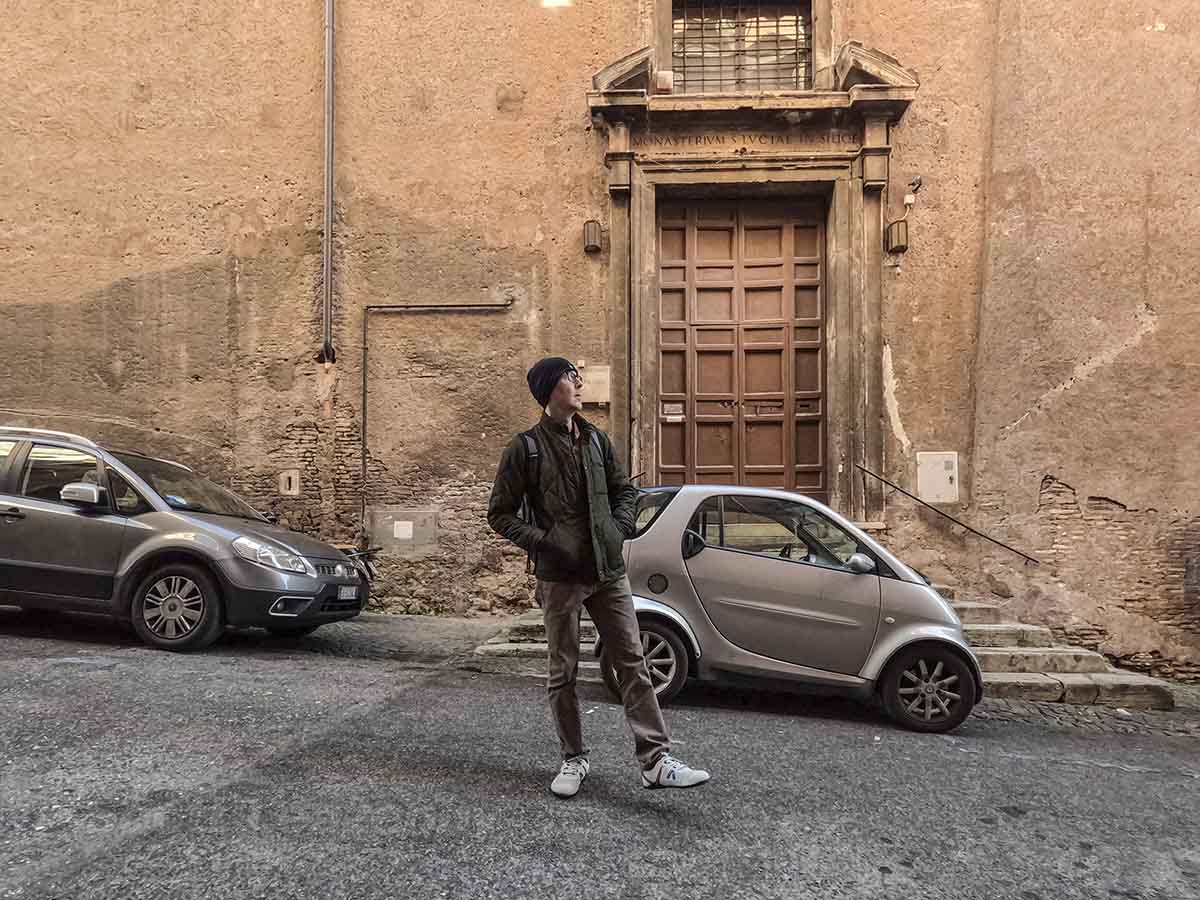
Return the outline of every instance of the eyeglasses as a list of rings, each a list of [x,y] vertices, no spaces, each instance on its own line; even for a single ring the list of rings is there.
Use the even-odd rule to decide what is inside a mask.
[[[581,387],[585,384],[582,376],[577,370],[570,370],[563,374],[563,380],[568,380],[577,387]]]

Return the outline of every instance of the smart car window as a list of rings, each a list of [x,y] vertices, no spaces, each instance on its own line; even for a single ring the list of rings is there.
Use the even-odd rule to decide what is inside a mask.
[[[20,480],[19,494],[29,498],[61,503],[60,492],[67,484],[80,482],[100,485],[98,458],[88,453],[72,449],[41,445],[35,445],[31,450]]]
[[[635,521],[636,529],[635,537],[639,536],[649,529],[677,494],[677,489],[667,489],[661,490],[647,489],[639,492],[637,500],[637,508]]]
[[[726,496],[724,500],[724,539],[722,545],[728,548],[757,554],[797,559],[809,557],[811,549],[800,540],[790,524],[794,517],[791,510],[793,504],[771,498],[740,496]]]
[[[798,505],[798,533],[802,536],[810,537],[832,552],[840,564],[845,564],[853,554],[860,551],[858,540],[822,513],[808,506]]]
[[[721,546],[721,525],[720,498],[713,497],[705,500],[697,509],[689,523],[688,528],[700,535],[707,545]]]

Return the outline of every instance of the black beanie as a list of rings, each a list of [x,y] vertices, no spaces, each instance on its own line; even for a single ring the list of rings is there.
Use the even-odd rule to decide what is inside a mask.
[[[576,370],[575,365],[563,357],[547,357],[536,363],[527,373],[527,380],[531,393],[541,408],[545,408],[557,384],[566,372]]]

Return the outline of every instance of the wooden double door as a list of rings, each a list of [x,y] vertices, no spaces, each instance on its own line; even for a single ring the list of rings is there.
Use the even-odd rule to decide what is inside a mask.
[[[827,501],[829,488],[826,453],[824,205],[811,201],[715,202],[665,202],[658,208],[658,254],[660,281],[658,347],[657,467],[660,484],[721,483],[785,488]]]

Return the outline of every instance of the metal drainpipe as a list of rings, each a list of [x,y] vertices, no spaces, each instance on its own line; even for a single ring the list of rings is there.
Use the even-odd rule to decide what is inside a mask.
[[[396,314],[405,313],[430,313],[443,311],[460,312],[492,312],[506,310],[512,307],[511,299],[498,302],[462,304],[412,304],[368,305],[363,308],[362,323],[361,373],[360,470],[360,539],[362,548],[366,548],[367,456],[368,394],[368,340],[370,315],[375,312]]]
[[[323,290],[323,344],[318,356],[318,362],[331,365],[337,361],[332,341],[333,299],[333,216],[334,88],[334,12],[335,0],[325,0],[325,29],[324,126],[324,173],[322,286]]]

